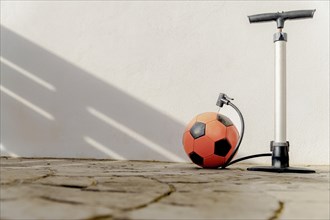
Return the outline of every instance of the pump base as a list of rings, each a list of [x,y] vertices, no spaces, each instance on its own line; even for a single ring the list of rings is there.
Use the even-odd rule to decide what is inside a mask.
[[[285,173],[315,173],[315,171],[310,169],[303,168],[289,167],[282,167],[266,166],[255,166],[257,167],[253,167],[247,168],[247,170],[252,171],[259,171],[268,172]]]
[[[270,144],[270,149],[272,152],[272,166],[260,166],[248,168],[246,170],[253,171],[275,172],[280,173],[315,173],[315,171],[310,169],[302,168],[290,167],[289,164],[289,142],[277,142],[271,141]]]

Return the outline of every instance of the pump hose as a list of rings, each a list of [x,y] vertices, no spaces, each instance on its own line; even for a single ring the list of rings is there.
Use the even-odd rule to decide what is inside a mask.
[[[231,106],[237,113],[239,116],[241,124],[241,130],[239,139],[235,149],[225,164],[221,167],[222,169],[226,168],[226,167],[238,162],[249,159],[259,157],[272,156],[272,153],[267,153],[257,154],[251,155],[237,159],[233,161],[231,161],[237,152],[240,146],[244,135],[245,127],[244,119],[242,114],[238,108],[232,103],[229,100],[227,104]]]

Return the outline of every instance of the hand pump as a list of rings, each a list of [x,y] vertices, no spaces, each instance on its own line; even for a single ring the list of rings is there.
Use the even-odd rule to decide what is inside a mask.
[[[274,140],[271,141],[270,148],[272,152],[272,166],[261,166],[248,168],[248,170],[253,171],[283,172],[300,173],[311,173],[316,171],[302,168],[289,167],[289,143],[286,136],[286,50],[287,34],[282,31],[286,20],[309,18],[313,18],[315,10],[298,10],[294,11],[260,14],[248,16],[250,23],[274,21],[276,22],[278,31],[273,35],[273,39],[275,46],[275,96],[274,135]]]

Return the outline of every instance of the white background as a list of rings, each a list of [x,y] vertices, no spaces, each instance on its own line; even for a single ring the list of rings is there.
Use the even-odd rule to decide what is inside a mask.
[[[193,116],[202,112],[218,110],[215,104],[219,92],[224,92],[235,98],[234,103],[241,109],[246,121],[246,131],[239,156],[269,151],[269,143],[273,138],[273,102],[274,52],[272,36],[276,29],[274,23],[249,24],[247,15],[270,12],[306,9],[317,9],[313,19],[286,22],[284,31],[288,33],[287,54],[288,136],[291,146],[290,150],[291,164],[329,164],[329,1],[276,1],[272,2],[234,1],[205,2],[173,1],[169,2],[159,1],[102,1],[98,2],[78,1],[31,1],[1,1],[1,155],[68,157],[113,158],[160,160],[188,160],[181,145],[181,137],[185,126]],[[238,117],[228,107],[221,110],[239,126]],[[254,161],[270,163],[268,158]]]

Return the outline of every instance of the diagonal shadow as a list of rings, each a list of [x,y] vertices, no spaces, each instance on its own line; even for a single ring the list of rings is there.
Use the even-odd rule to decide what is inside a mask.
[[[91,137],[106,146],[111,150],[128,159],[170,160],[160,153],[150,149],[145,143],[137,140],[116,127],[103,122],[88,112],[87,108],[91,107],[119,123],[123,126],[173,154],[185,158],[181,145],[181,137],[184,125],[109,84],[102,81],[86,71],[28,40],[5,27],[1,26],[1,57],[11,63],[43,80],[56,88],[56,91],[50,91],[39,85],[34,81],[23,75],[16,69],[5,63],[1,62],[1,83],[4,87],[43,109],[54,117],[53,121],[47,120],[2,92],[1,97],[2,102],[1,109],[2,113],[1,124],[2,142],[6,148],[22,156],[46,156],[85,157],[106,158],[105,154],[92,147],[84,140],[85,136]]]

